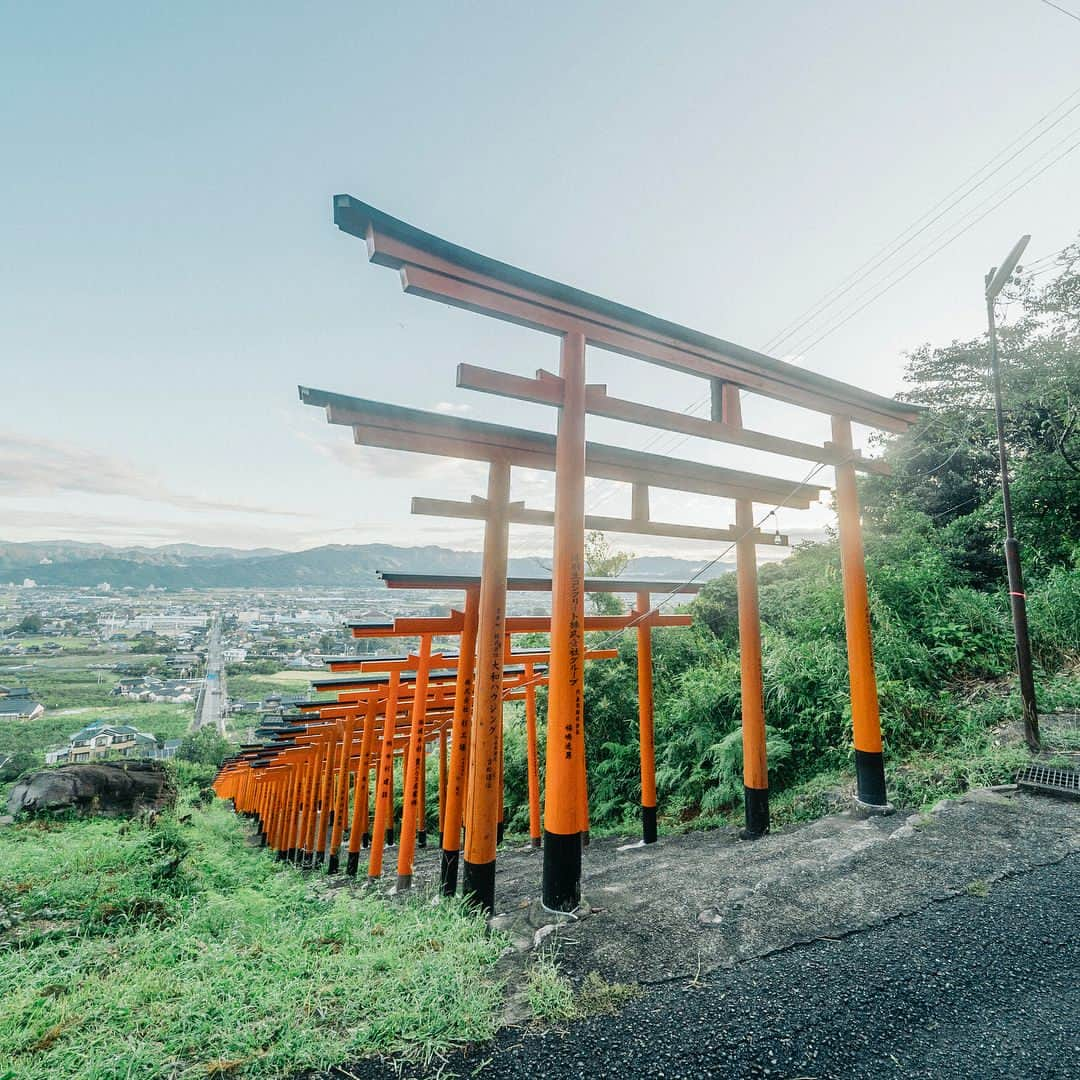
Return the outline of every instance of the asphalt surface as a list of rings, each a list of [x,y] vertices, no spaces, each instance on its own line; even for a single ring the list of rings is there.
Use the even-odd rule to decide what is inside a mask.
[[[205,673],[206,679],[193,723],[193,730],[198,730],[204,727],[213,727],[224,737],[226,733],[226,707],[227,697],[220,624],[215,616],[209,635]]]
[[[972,882],[972,894],[935,902],[918,911],[836,940],[823,939],[792,947],[689,982],[684,979],[651,988],[617,1015],[580,1021],[561,1031],[532,1032],[505,1028],[495,1042],[420,1071],[375,1061],[360,1062],[328,1076],[376,1077],[437,1075],[495,1078],[619,1078],[770,1077],[806,1080],[879,1078],[1065,1078],[1080,1075],[1080,854],[997,882],[987,888]]]

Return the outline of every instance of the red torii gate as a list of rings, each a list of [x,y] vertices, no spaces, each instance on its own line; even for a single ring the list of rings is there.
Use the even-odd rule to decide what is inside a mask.
[[[583,581],[586,593],[614,593],[635,595],[638,607],[621,615],[585,615],[584,630],[617,632],[634,627],[638,638],[639,735],[643,840],[647,845],[657,840],[657,819],[653,717],[651,634],[653,628],[690,626],[692,619],[688,614],[664,615],[650,606],[650,595],[659,593],[666,596],[696,594],[701,584],[633,579],[588,578]],[[380,576],[390,589],[461,590],[467,595],[464,612],[453,611],[445,620],[430,620],[425,624],[443,634],[460,633],[462,642],[459,670],[468,671],[470,655],[467,642],[474,639],[478,612],[477,600],[482,584],[481,576],[382,572]],[[443,829],[443,854],[441,877],[444,892],[452,896],[456,889],[459,840],[456,815],[448,813],[449,824]],[[553,621],[552,616],[506,616],[502,622],[506,641],[518,633],[550,633]],[[542,577],[515,577],[506,579],[506,592],[551,592],[553,579]],[[419,620],[400,618],[376,628],[369,623],[350,623],[356,636],[366,636],[372,632],[385,635],[390,624],[395,630],[418,627]],[[526,699],[530,754],[535,740],[534,703],[529,695]],[[467,723],[456,738],[464,761],[468,748]],[[521,659],[528,655],[506,647],[504,660]],[[587,648],[583,659],[605,658],[608,654]],[[530,812],[538,807],[539,796],[534,799],[530,788]],[[530,785],[539,770],[530,760]],[[586,794],[583,786],[579,797],[586,806]]]
[[[735,499],[738,553],[744,739],[750,737],[746,783],[748,826],[768,824],[760,672],[760,632],[757,625],[752,523],[753,502],[805,507],[816,495],[816,488],[789,488],[787,482],[585,442],[585,415],[589,413],[832,465],[835,469],[859,798],[869,808],[887,805],[855,480],[855,470],[878,471],[883,466],[863,458],[852,447],[851,422],[902,432],[918,417],[918,408],[877,395],[483,256],[425,232],[344,194],[334,197],[334,219],[341,230],[364,240],[371,261],[398,270],[406,291],[556,335],[561,341],[559,374],[541,373],[533,380],[462,366],[458,385],[542,403],[559,409],[557,438],[481,424],[455,435],[445,425],[476,424],[435,415],[415,417],[420,425],[409,429],[407,410],[302,389],[304,401],[327,406],[331,421],[350,424],[357,442],[490,461],[486,507],[484,589],[490,610],[489,629],[496,629],[502,593],[497,579],[488,590],[489,571],[500,565],[505,576],[506,525],[527,511],[508,502],[510,464],[553,469],[556,474],[554,588],[543,897],[549,909],[571,911],[580,897],[582,811],[573,794],[580,789],[584,765],[580,660],[584,646],[584,479],[587,474],[634,484],[635,514],[621,531],[661,533],[648,527],[647,492],[650,485]],[[586,344],[700,377],[710,385],[715,405],[711,421],[615,398],[585,382]],[[833,440],[817,446],[743,428],[737,408],[737,391],[758,393],[830,416]],[[485,658],[495,655],[501,632],[480,643],[479,680],[490,685]],[[477,728],[486,751],[496,734]],[[479,881],[477,895],[487,894],[486,881]]]

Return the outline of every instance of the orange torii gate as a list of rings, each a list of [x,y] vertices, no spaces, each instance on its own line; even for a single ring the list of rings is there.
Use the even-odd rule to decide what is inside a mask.
[[[616,593],[636,596],[637,607],[622,615],[585,615],[584,631],[620,631],[635,627],[638,641],[637,663],[639,699],[639,740],[643,842],[649,844],[657,840],[657,823],[651,645],[651,633],[654,628],[690,626],[692,619],[688,614],[664,615],[650,606],[650,595],[697,594],[701,584],[635,579],[585,578],[585,593]],[[470,635],[470,611],[476,613],[476,598],[483,582],[479,576],[385,572],[379,575],[390,589],[454,590],[466,593],[464,612],[454,611],[445,620],[429,620],[425,625],[444,634],[461,633],[463,643]],[[535,703],[531,693],[526,692],[526,714],[529,763],[531,835],[537,842],[540,838],[538,815],[538,764],[533,758],[535,743]],[[503,619],[506,643],[505,660],[522,659],[530,654],[510,650],[509,640],[515,633],[551,633],[552,616],[507,616]],[[456,827],[443,828],[443,858],[441,876],[445,893],[452,896],[456,889],[459,836]],[[421,620],[400,617],[391,624],[351,623],[356,637],[372,635],[386,636],[389,625],[400,631],[416,630]],[[553,579],[544,577],[516,577],[506,579],[507,592],[551,592]],[[584,660],[603,658],[614,654],[585,649]],[[458,739],[463,748],[468,746],[468,717]],[[583,785],[580,798],[587,808],[587,795]],[[537,794],[533,796],[533,784],[537,784]]]
[[[385,658],[361,661],[355,666],[380,669],[388,675],[352,674],[312,680],[315,690],[335,690],[337,703],[307,702],[299,706],[323,716],[344,715],[359,709],[373,681],[389,677],[387,716],[405,703],[401,681],[409,672],[414,680],[405,739],[403,782],[404,801],[397,873],[397,889],[410,887],[416,841],[426,842],[422,826],[424,818],[424,747],[435,738],[443,740],[454,713],[457,685],[456,658],[430,652],[430,636],[418,655],[402,659]],[[378,772],[375,818],[372,830],[373,854],[368,866],[368,879],[380,877],[382,844],[393,839],[393,761],[395,733],[384,719],[377,763]],[[499,690],[510,693],[534,677],[534,663],[503,666]],[[442,705],[437,728],[427,723],[429,683],[443,682],[443,696],[434,703]],[[350,856],[359,850],[350,836]],[[354,873],[354,860],[350,859],[350,873]]]
[[[769,478],[585,442],[585,417],[588,413],[829,465],[835,468],[859,800],[870,809],[887,805],[855,479],[855,470],[876,471],[883,467],[862,457],[852,447],[851,422],[902,432],[919,416],[917,409],[481,255],[409,225],[347,195],[334,196],[334,219],[340,230],[364,240],[371,261],[397,270],[408,292],[554,335],[560,339],[560,371],[530,379],[461,366],[458,385],[546,404],[559,410],[557,437],[487,425],[454,428],[468,422],[303,390],[304,400],[327,406],[332,421],[351,425],[357,442],[490,461],[489,490],[481,515],[486,523],[482,629],[501,629],[506,524],[534,512],[508,502],[510,464],[555,471],[554,544],[554,593],[543,893],[544,904],[553,910],[572,911],[580,895],[582,811],[578,797],[584,767],[580,660],[583,651],[584,477],[597,476],[633,484],[635,514],[612,530],[674,536],[646,518],[650,486],[718,495],[736,502],[736,526],[726,536],[738,543],[740,619],[748,824],[768,823],[760,676],[760,632],[757,626],[752,523],[753,504],[807,506],[819,489]],[[605,388],[585,384],[586,345],[703,378],[712,391],[715,413],[706,420],[609,396]],[[736,407],[738,391],[760,394],[824,414],[831,419],[832,439],[818,446],[744,428]],[[485,657],[494,654],[502,633],[480,637],[477,691],[493,684]],[[477,740],[485,761],[495,736],[478,709]]]
[[[484,759],[484,769],[468,768],[470,786],[480,775],[485,799],[493,798],[501,720],[498,710],[497,657],[505,629],[506,571],[509,523],[537,514],[509,501],[509,476],[511,465],[558,471],[558,437],[301,388],[302,401],[325,408],[330,422],[351,426],[357,443],[489,462],[489,497],[461,504],[414,499],[413,511],[483,519],[485,523],[483,562],[477,607],[477,696],[468,755]],[[580,847],[588,832],[582,697],[586,591],[596,591],[602,586],[585,586],[583,552],[570,582],[559,580],[559,535],[558,499],[554,516],[534,520],[556,526],[555,575],[542,587],[553,590],[552,635],[545,807],[545,896],[551,896],[552,880],[563,880],[569,858],[577,882],[580,876]],[[766,476],[589,443],[580,480],[589,475],[630,482],[636,491],[632,519],[606,519],[614,526],[652,535],[686,535],[693,528],[651,520],[647,501],[650,486],[751,502],[776,501],[807,508],[822,488]],[[767,828],[764,709],[758,707],[756,724],[744,707],[744,730],[748,823],[755,835]],[[466,834],[465,894],[492,910],[494,899],[496,826]],[[695,527],[695,538],[742,542],[742,552],[761,544],[786,543],[786,538],[761,532]],[[572,835],[554,830],[552,820],[567,822],[572,817],[577,826]],[[655,838],[655,822],[644,814],[646,837]],[[450,768],[454,779],[464,776],[464,760]],[[570,710],[555,692],[561,686],[574,708]],[[553,879],[546,869],[555,862],[563,868]],[[555,727],[560,743],[553,736],[552,717],[562,717]],[[760,658],[758,685],[754,693],[760,700]]]
[[[440,746],[440,830],[444,853],[451,837],[459,837],[460,821],[447,826],[446,763],[447,724],[435,731],[423,728],[421,689],[415,691],[405,782],[405,798],[399,851],[397,889],[411,887],[415,840],[426,847],[423,783],[426,765],[425,745],[437,735]],[[340,657],[328,661],[333,672],[413,672],[418,687],[426,685],[429,676],[448,679],[456,701],[459,655],[450,653],[431,654],[431,638],[455,621],[452,615],[450,619],[402,620],[414,634],[420,625],[421,647],[418,655],[402,658]],[[500,701],[522,697],[533,716],[535,707],[534,694],[536,686],[544,684],[548,650],[511,651],[507,639],[502,659]],[[319,691],[334,690],[338,697],[337,705],[313,702],[300,705],[326,716],[351,703],[354,692],[363,690],[374,676],[367,674],[336,674],[331,677],[313,680],[312,686]],[[353,623],[356,636],[393,636],[394,624]],[[498,746],[498,833],[501,840],[501,807],[502,747]],[[593,650],[586,653],[586,659],[610,659],[618,655],[616,650]],[[473,829],[487,809],[474,802]],[[467,720],[458,737],[459,746],[467,745]],[[451,750],[457,757],[463,752],[451,740]],[[530,787],[531,798],[538,799],[538,792]],[[550,628],[533,619],[530,624]],[[389,780],[384,798],[389,800]],[[535,727],[532,746],[535,752]],[[376,835],[381,835],[377,820]]]
[[[283,751],[278,764],[294,767],[287,799],[274,810],[284,812],[283,822],[288,822],[288,834],[270,831],[270,844],[284,857],[320,864],[330,844],[332,869],[336,860],[348,799],[349,774],[354,762],[357,780],[355,810],[366,807],[366,776],[375,760],[373,753],[375,736],[379,736],[380,752],[406,754],[411,734],[411,711],[415,706],[415,688],[402,684],[402,672],[396,671],[388,677],[376,677],[349,706],[338,709],[311,702],[312,714],[277,730],[274,743],[237,756],[224,767],[214,784],[218,793],[230,798],[224,789],[236,781],[233,774],[253,757]],[[445,691],[423,696],[424,721],[429,731],[437,733],[450,717],[449,698]],[[356,719],[361,716],[362,732],[359,742],[354,739]],[[249,809],[238,802],[237,809]]]

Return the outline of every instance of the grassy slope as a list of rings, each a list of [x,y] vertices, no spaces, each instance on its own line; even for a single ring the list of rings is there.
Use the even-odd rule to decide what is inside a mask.
[[[279,1076],[376,1052],[425,1053],[458,1041],[491,1037],[500,991],[489,973],[502,944],[456,905],[389,904],[373,895],[349,889],[327,892],[245,844],[242,824],[221,804],[189,810],[193,820],[181,826],[169,815],[155,826],[99,820],[44,826],[27,823],[0,829],[0,1078],[19,1080],[239,1076]],[[187,854],[172,877],[163,868],[182,850]]]

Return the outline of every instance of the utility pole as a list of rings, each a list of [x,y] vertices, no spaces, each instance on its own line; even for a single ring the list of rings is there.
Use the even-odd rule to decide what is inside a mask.
[[[1037,710],[1019,545],[1015,536],[1011,503],[995,314],[995,302],[1004,285],[1009,281],[1031,237],[1026,234],[1017,242],[1000,267],[990,269],[985,278],[985,295],[987,309],[991,374],[994,398],[1006,538],[1004,546],[1020,688],[1022,700],[1025,739],[1032,752],[1040,750],[1039,720]]]

